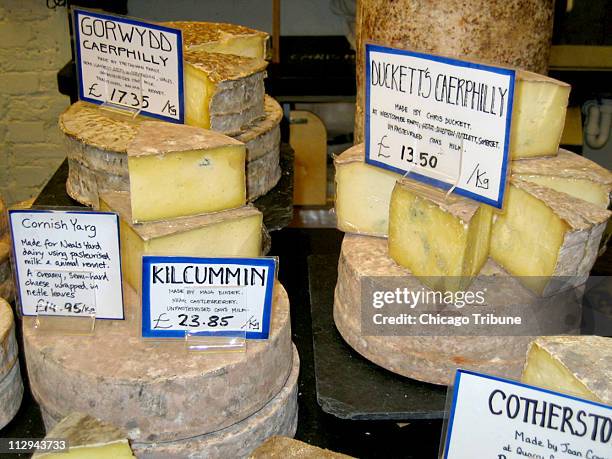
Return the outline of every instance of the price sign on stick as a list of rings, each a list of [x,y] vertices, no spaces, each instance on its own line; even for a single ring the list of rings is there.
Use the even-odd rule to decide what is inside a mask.
[[[78,76],[79,98],[92,103],[114,105],[168,121],[182,123],[184,119],[183,86],[183,63],[182,34],[180,30],[128,18],[83,10],[74,9],[75,45]]]
[[[456,193],[480,201],[498,208],[502,207],[507,172],[511,118],[515,76],[512,70],[464,62],[458,60],[367,44],[366,49],[366,109],[365,117],[366,139],[365,147],[367,163],[400,173],[447,190],[453,188]]]

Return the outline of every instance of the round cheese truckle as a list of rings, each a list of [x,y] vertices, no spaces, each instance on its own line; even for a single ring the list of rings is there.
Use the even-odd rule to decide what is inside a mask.
[[[4,300],[0,297],[0,430],[12,420],[20,407],[24,389],[20,372],[18,357],[18,349],[15,337],[15,325],[13,313],[11,306]]]
[[[274,290],[273,309],[269,339],[249,341],[245,353],[210,353],[188,352],[182,340],[151,341],[140,338],[139,312],[129,306],[140,304],[138,296],[128,287],[124,288],[127,321],[100,320],[96,322],[94,336],[42,335],[33,329],[32,318],[24,318],[23,330],[26,359],[32,392],[36,400],[55,419],[59,420],[73,412],[82,412],[111,423],[126,431],[129,439],[137,443],[170,442],[221,430],[246,418],[259,410],[281,391],[292,368],[292,349],[288,297],[282,286],[277,283]]]

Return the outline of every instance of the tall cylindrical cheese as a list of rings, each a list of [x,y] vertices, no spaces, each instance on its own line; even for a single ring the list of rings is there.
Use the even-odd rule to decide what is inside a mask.
[[[5,375],[3,379],[0,379],[0,429],[7,425],[14,417],[20,408],[23,396],[24,389],[20,371],[19,363],[17,361],[9,373]]]
[[[343,240],[338,268],[338,276],[334,304],[334,319],[339,332],[348,344],[367,359],[395,373],[426,382],[445,385],[452,384],[455,370],[459,367],[511,378],[519,378],[524,361],[524,357],[531,338],[522,336],[484,337],[462,336],[367,336],[361,333],[362,279],[373,276],[401,277],[406,280],[406,287],[419,290],[425,287],[408,270],[397,265],[387,254],[387,241],[379,238],[346,234]],[[509,302],[533,297],[517,281],[507,294]],[[488,262],[483,269],[482,275],[508,275],[494,263]],[[486,288],[486,279],[477,279],[473,286],[474,291]]]
[[[428,53],[450,55],[487,61],[494,64],[516,67],[540,73],[547,73],[552,32],[554,5],[553,0],[522,0],[518,1],[498,0],[452,0],[429,2],[418,0],[358,0],[356,14],[357,62],[357,104],[355,124],[355,144],[363,141],[363,116],[365,43],[371,41],[392,47],[409,48]]]
[[[125,430],[132,441],[139,443],[163,442],[181,440],[226,428],[248,417],[266,405],[284,386],[292,366],[292,351],[288,297],[281,285],[277,284],[274,290],[270,339],[248,341],[246,353],[207,353],[187,352],[183,341],[152,342],[143,340],[139,334],[138,296],[128,287],[124,288],[127,321],[97,321],[94,335],[90,337],[63,335],[43,336],[32,329],[32,319],[25,318],[23,328],[25,352],[32,393],[37,401],[54,419],[59,420],[71,412],[85,412]]]
[[[232,425],[220,430],[193,436],[188,438],[161,442],[131,442],[132,448],[138,458],[157,459],[192,457],[201,457],[209,459],[245,458],[256,448],[270,437],[278,435],[291,437],[296,433],[298,408],[297,403],[297,396],[299,368],[299,357],[297,351],[294,346],[291,371],[281,390],[258,411]],[[42,418],[48,431],[59,421],[47,410],[45,405],[41,405]]]

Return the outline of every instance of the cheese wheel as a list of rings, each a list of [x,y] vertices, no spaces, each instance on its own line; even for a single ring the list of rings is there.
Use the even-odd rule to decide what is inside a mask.
[[[365,336],[361,334],[361,283],[363,278],[371,276],[390,276],[406,278],[406,287],[423,288],[422,284],[406,269],[396,264],[387,254],[387,243],[385,239],[346,234],[343,240],[338,268],[338,277],[334,302],[334,318],[336,326],[346,342],[364,357],[380,366],[398,374],[429,383],[448,385],[453,381],[455,370],[459,367],[511,378],[520,377],[526,351],[531,337],[521,336],[485,337],[465,336]],[[518,303],[521,298],[531,298],[531,294],[516,281],[508,296]],[[485,266],[481,274],[488,275],[507,275],[490,260]],[[479,290],[486,289],[485,280],[475,279],[472,289]]]
[[[69,174],[66,186],[68,194],[74,199],[85,205],[98,206],[98,192],[104,190],[117,191],[129,191],[129,180],[127,160],[127,146],[135,136],[141,123],[148,119],[144,117],[131,118],[121,114],[102,109],[92,104],[77,102],[60,115],[59,126],[65,136],[65,143],[69,166]],[[245,143],[247,151],[246,176],[247,186],[247,197],[250,201],[266,193],[276,185],[280,176],[279,156],[280,146],[280,124],[282,117],[282,108],[273,98],[266,96],[264,105],[265,117],[249,126],[248,129],[235,136],[236,140]]]
[[[15,336],[15,323],[12,308],[4,299],[0,298],[0,382],[4,379],[9,372],[11,372],[18,359],[18,348]]]
[[[90,337],[59,335],[41,335],[32,328],[32,318],[24,318],[23,332],[26,359],[32,393],[37,401],[58,420],[72,412],[83,412],[113,424],[126,431],[130,440],[140,442],[173,441],[223,429],[247,417],[264,406],[284,385],[291,368],[292,355],[288,297],[282,286],[277,284],[274,291],[273,310],[269,340],[249,341],[245,353],[207,353],[187,352],[184,341],[176,340],[158,342],[140,339],[139,314],[132,306],[139,304],[139,299],[129,287],[124,287],[127,321],[97,321],[94,335]]]
[[[525,0],[518,2],[503,0],[447,0],[443,2],[424,2],[420,0],[402,0],[391,2],[387,0],[358,0],[356,12],[356,27],[357,95],[355,125],[355,144],[363,141],[363,135],[364,65],[365,59],[364,44],[369,41],[388,46],[413,49],[423,52],[456,56],[487,61],[491,63],[521,68],[540,73],[547,73],[552,33],[554,6],[553,0]]]
[[[11,369],[9,373],[5,375],[3,379],[0,379],[0,430],[4,427],[13,419],[20,407],[23,396],[24,389],[18,361]]]
[[[208,459],[245,458],[256,448],[270,437],[278,435],[291,436],[295,434],[297,426],[297,383],[299,372],[299,358],[296,350],[293,346],[292,369],[282,389],[267,403],[260,410],[228,427],[221,430],[174,441],[153,443],[131,442],[132,449],[138,458],[155,459],[160,459],[186,457],[204,457]],[[47,410],[45,405],[41,405],[41,410],[47,431],[59,421]],[[205,406],[203,412],[207,411]]]

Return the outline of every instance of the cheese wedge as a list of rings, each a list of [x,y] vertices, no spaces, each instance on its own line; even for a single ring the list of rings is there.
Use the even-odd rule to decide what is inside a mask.
[[[348,456],[343,454],[320,448],[288,437],[280,436],[272,436],[265,441],[262,445],[257,448],[249,455],[249,459],[349,459],[353,456]]]
[[[612,172],[585,157],[563,149],[559,149],[558,155],[553,157],[538,158],[518,160],[511,163],[512,176],[531,182],[568,194],[596,205],[605,209],[609,208],[612,189]]]
[[[185,21],[171,21],[160,23],[164,26],[181,29],[183,34],[184,49],[235,55],[253,58],[266,59],[267,47],[269,35],[265,32],[234,24],[209,22]]]
[[[100,208],[105,211],[117,212],[121,218],[120,227],[122,264],[124,278],[134,289],[141,291],[141,260],[143,255],[178,255],[204,257],[259,257],[262,252],[262,225],[263,217],[260,211],[251,206],[220,212],[176,219],[171,221],[162,221],[139,224],[132,224],[129,193],[124,192],[106,192],[100,195]]]
[[[550,337],[541,337],[533,341],[528,352],[526,362],[521,379],[525,383],[607,404],[612,406],[612,338],[596,336],[552,336]]]
[[[141,123],[137,134],[127,148],[132,217],[134,222],[140,222],[167,219],[235,208],[242,206],[246,203],[245,168],[245,146],[239,141],[215,132],[189,126],[149,121]]]
[[[587,202],[531,182],[513,177],[507,192],[503,213],[496,215],[491,236],[491,257],[513,275],[519,276],[522,283],[538,294],[547,296],[557,291],[584,283],[596,258],[597,252],[610,212]]]
[[[425,284],[433,290],[454,291],[467,288],[486,261],[488,256],[492,217],[492,208],[455,195],[447,197],[444,191],[403,177],[396,184],[391,195],[389,219],[389,254],[398,264],[407,268]]]
[[[510,154],[512,159],[539,156],[549,156],[557,154],[560,141],[563,130],[570,90],[570,86],[563,82],[538,74],[517,69],[510,139]]]
[[[338,229],[345,232],[374,236],[387,237],[389,222],[389,205],[392,192],[396,182],[402,175],[384,169],[366,164],[364,156],[364,144],[357,144],[333,159],[336,171],[335,180],[336,189],[335,208]]]
[[[135,458],[130,447],[127,437],[122,431],[110,424],[83,413],[72,413],[61,421],[52,429],[48,432],[46,438],[51,439],[66,439],[69,444],[69,452],[41,452],[33,454],[33,458],[43,458],[90,459],[101,459],[112,458],[116,459]]]
[[[185,68],[185,123],[232,135],[238,134],[259,118],[264,117],[264,85],[265,71],[267,64],[265,60],[225,54],[190,50],[184,52]]]

